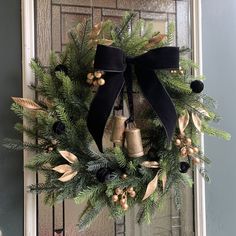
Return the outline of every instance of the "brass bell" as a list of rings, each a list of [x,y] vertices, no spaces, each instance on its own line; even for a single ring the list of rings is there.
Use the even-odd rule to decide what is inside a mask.
[[[141,134],[140,129],[133,127],[135,128],[128,128],[125,130],[125,134],[127,145],[128,155],[131,157],[140,157],[144,155],[143,147],[142,142]]]
[[[112,132],[111,137],[111,141],[116,144],[122,144],[124,140],[125,124],[125,122],[127,119],[128,118],[120,115],[115,115],[117,116],[114,116]]]

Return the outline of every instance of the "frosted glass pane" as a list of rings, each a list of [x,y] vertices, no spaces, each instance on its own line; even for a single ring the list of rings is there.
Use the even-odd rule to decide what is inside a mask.
[[[167,32],[168,24],[175,23],[176,29],[173,45],[181,47],[191,47],[190,10],[189,11],[191,0],[117,0],[37,0],[37,22],[41,23],[36,35],[37,41],[36,55],[46,66],[48,61],[48,52],[50,47],[57,52],[60,52],[68,41],[67,32],[78,22],[87,17],[91,17],[94,24],[104,20],[110,19],[114,22],[119,23],[122,17],[127,11],[132,10],[137,13],[137,17],[148,22],[152,22],[154,26],[154,31],[159,31],[164,34]],[[186,189],[183,189],[183,207],[181,212],[176,211],[174,205],[172,196],[167,197],[165,202],[161,210],[157,212],[153,219],[153,223],[148,226],[144,224],[140,226],[135,222],[135,218],[138,208],[128,211],[127,216],[114,224],[114,221],[109,218],[107,210],[104,210],[88,230],[84,232],[79,232],[76,226],[79,216],[86,205],[79,206],[75,205],[72,200],[65,201],[65,214],[63,217],[62,204],[55,206],[54,227],[59,230],[53,234],[55,235],[72,236],[108,236],[115,235],[139,236],[143,235],[147,236],[158,235],[166,236],[172,235],[176,236],[193,235],[193,202],[192,189]],[[45,206],[43,202],[43,196],[39,196],[39,236],[53,235],[52,224],[53,225],[52,211],[51,207]],[[59,232],[62,226],[65,225],[65,234]],[[135,97],[135,103],[140,98]],[[126,230],[126,234],[122,233]]]

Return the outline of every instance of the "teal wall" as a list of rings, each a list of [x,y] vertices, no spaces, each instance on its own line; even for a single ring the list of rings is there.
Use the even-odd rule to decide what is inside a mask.
[[[211,179],[211,183],[206,185],[206,200],[207,222],[207,236],[232,236],[236,235],[236,149],[236,61],[236,0],[230,0],[225,1],[219,0],[202,0],[203,41],[203,67],[204,73],[208,79],[206,83],[206,91],[217,100],[219,105],[218,112],[224,117],[218,126],[231,132],[232,137],[231,141],[227,142],[213,138],[206,137],[205,142],[205,147],[207,155],[212,159],[212,165],[208,168]]]
[[[1,1],[0,14],[0,142],[5,137],[16,138],[16,133],[13,128],[16,119],[14,115],[10,110],[11,96],[21,96],[21,35],[21,23],[20,8],[21,0],[7,0]],[[3,236],[19,236],[23,235],[23,161],[22,152],[10,152],[1,146],[0,147],[0,228]]]

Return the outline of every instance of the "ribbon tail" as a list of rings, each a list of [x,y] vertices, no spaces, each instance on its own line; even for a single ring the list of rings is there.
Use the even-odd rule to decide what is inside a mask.
[[[157,77],[154,71],[149,69],[144,68],[140,68],[142,67],[137,65],[135,67],[135,72],[137,76],[138,82],[145,97],[149,102],[152,107],[163,125],[164,128],[167,136],[168,142],[171,142],[175,129],[176,125],[177,117],[176,111],[173,103],[168,93]]]
[[[90,109],[88,113],[87,121],[87,125],[88,129],[95,141],[100,152],[103,152],[103,147],[102,140],[105,127],[107,121],[111,112],[116,99],[120,92],[124,84],[124,80],[123,73],[117,73],[107,72],[105,76],[105,81],[106,81],[105,85],[101,86],[98,90],[90,106]]]

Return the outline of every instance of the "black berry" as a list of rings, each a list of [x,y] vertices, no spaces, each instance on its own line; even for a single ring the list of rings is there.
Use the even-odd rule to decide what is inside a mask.
[[[185,162],[180,162],[179,169],[180,172],[182,173],[186,173],[190,167],[189,163]]]
[[[201,93],[203,91],[204,87],[204,85],[202,81],[198,80],[195,80],[191,82],[190,87],[194,93]]]
[[[56,66],[54,70],[56,72],[64,72],[66,76],[67,74],[68,76],[68,69],[65,65],[61,64],[60,64]]]
[[[59,135],[63,134],[65,131],[65,124],[60,121],[56,121],[53,125],[52,130],[53,128],[53,132]]]
[[[115,174],[113,172],[110,168],[107,168],[103,167],[105,168],[100,168],[96,173],[96,178],[97,178],[99,182],[103,183],[103,182],[111,180],[115,178]]]

